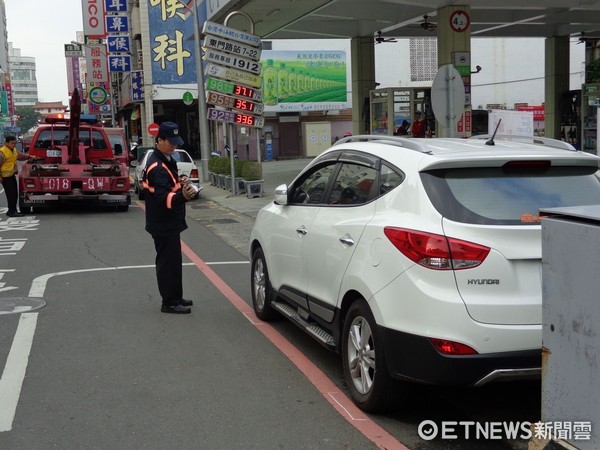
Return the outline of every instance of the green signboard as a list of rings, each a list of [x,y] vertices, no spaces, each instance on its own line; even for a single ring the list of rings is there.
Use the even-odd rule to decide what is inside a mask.
[[[193,104],[194,100],[193,94],[191,92],[187,91],[183,94],[182,99],[184,105],[189,106]]]
[[[349,107],[348,95],[346,55],[344,51],[336,50],[277,51],[265,50],[262,54],[261,61],[263,65],[263,101],[265,105],[265,111],[300,111],[342,109]]]

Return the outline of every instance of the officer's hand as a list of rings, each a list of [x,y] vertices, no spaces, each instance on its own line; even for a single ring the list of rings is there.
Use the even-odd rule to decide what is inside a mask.
[[[189,201],[190,200],[194,200],[198,198],[198,192],[191,183],[187,183],[183,188],[183,194],[185,199]]]

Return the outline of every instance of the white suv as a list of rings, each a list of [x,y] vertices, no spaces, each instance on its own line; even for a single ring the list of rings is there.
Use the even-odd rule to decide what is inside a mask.
[[[345,377],[355,404],[371,412],[386,407],[392,390],[403,385],[391,379],[426,383],[480,385],[501,378],[540,377],[541,357],[542,287],[540,208],[594,204],[600,202],[599,157],[578,151],[564,142],[542,138],[497,137],[481,136],[469,139],[416,139],[381,136],[355,136],[343,139],[312,161],[289,186],[278,186],[274,202],[260,210],[250,240],[252,298],[257,316],[266,321],[281,313],[326,346],[341,353]]]

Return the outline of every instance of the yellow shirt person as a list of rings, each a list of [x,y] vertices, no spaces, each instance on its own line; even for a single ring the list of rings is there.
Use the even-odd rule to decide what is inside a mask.
[[[16,144],[16,136],[6,136],[4,146],[0,147],[0,171],[1,181],[3,185],[6,196],[8,209],[7,214],[8,217],[15,217],[24,216],[17,209],[18,190],[16,172],[17,174],[17,160],[24,160],[29,159],[27,155],[19,151],[15,148]]]

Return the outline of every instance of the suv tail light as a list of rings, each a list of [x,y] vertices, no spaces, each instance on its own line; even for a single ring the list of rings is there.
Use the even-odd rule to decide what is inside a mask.
[[[190,173],[190,177],[188,178],[194,178],[192,179],[199,178],[199,176],[198,169],[192,169]]]
[[[469,242],[426,232],[390,227],[385,227],[384,233],[397,249],[409,259],[426,268],[438,270],[456,270],[473,268],[479,266],[489,254],[490,248]]]
[[[428,338],[433,345],[437,351],[445,355],[466,355],[477,354],[477,351],[467,345],[448,340],[442,339],[432,338]]]

